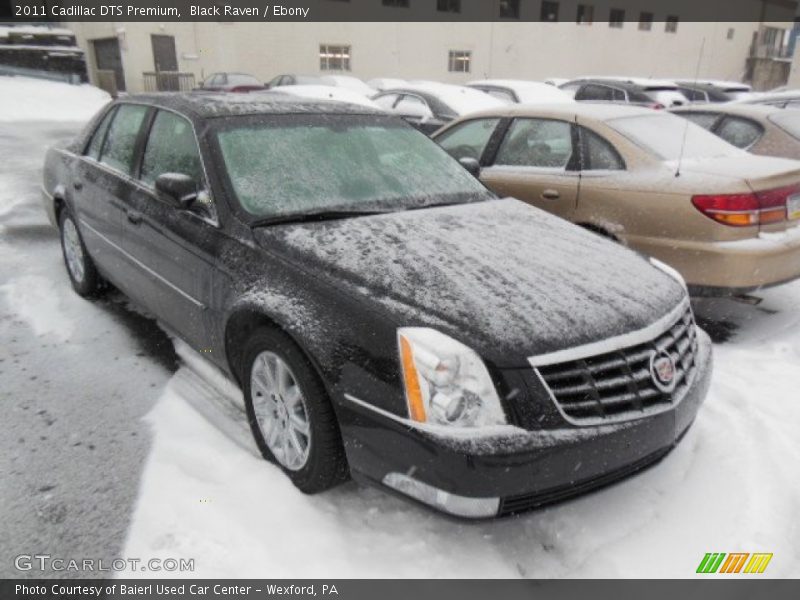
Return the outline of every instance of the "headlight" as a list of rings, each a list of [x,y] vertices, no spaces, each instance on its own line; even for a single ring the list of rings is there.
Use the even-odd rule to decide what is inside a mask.
[[[398,333],[399,349],[409,416],[413,421],[462,427],[480,427],[505,424],[506,420],[498,395],[487,369],[480,357],[469,347],[433,329],[427,328],[399,328]]]

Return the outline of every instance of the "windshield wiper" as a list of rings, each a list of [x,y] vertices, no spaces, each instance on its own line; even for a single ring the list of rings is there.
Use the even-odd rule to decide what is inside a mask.
[[[256,227],[287,223],[297,223],[332,220],[372,215],[385,214],[391,211],[371,210],[325,210],[313,212],[279,215],[257,219],[250,223],[250,227]]]

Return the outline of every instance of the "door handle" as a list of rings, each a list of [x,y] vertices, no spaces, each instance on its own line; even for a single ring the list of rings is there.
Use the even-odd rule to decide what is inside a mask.
[[[129,210],[126,213],[128,221],[133,224],[137,224],[141,223],[142,219],[142,214],[137,211]]]
[[[83,184],[82,183],[78,181],[74,181],[72,184],[73,188],[76,190],[80,190],[83,188]]]
[[[559,191],[551,189],[547,189],[542,192],[541,196],[543,199],[554,200],[560,197]]]

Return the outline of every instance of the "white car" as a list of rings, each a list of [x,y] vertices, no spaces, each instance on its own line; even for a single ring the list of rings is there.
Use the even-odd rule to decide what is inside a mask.
[[[546,83],[533,81],[505,79],[488,79],[467,83],[468,87],[482,91],[493,97],[508,103],[540,104],[570,103],[575,101],[570,95],[554,86]]]
[[[323,84],[335,87],[344,88],[361,94],[366,97],[370,97],[378,91],[369,86],[361,80],[355,77],[340,75],[327,75],[320,78]]]
[[[289,85],[273,88],[273,90],[295,96],[327,100],[331,100],[364,106],[376,109],[381,108],[374,102],[360,93],[343,87],[336,87],[325,85]]]
[[[375,90],[380,91],[392,88],[400,87],[408,84],[408,81],[397,78],[373,78],[366,82],[366,85]]]

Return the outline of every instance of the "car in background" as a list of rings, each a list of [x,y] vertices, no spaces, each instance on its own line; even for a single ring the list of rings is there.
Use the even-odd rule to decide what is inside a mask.
[[[755,154],[795,159],[800,159],[800,110],[792,109],[784,109],[772,106],[735,103],[720,104],[674,108],[674,114],[684,117],[720,137],[732,145]]]
[[[510,105],[461,118],[436,133],[434,139],[456,159],[480,161],[480,179],[498,195],[518,198],[673,266],[686,279],[692,292],[699,295],[736,295],[799,278],[800,270],[800,161],[752,155],[731,145],[688,120],[666,112],[616,104],[578,103],[547,106]]]
[[[465,86],[482,91],[500,100],[510,103],[519,103],[530,104],[545,103],[574,102],[570,95],[549,84],[534,81],[518,80],[491,79],[468,82]]]
[[[342,102],[368,107],[373,109],[380,110],[380,108],[375,102],[359,93],[346,88],[336,87],[324,85],[291,85],[289,86],[282,86],[269,91],[271,91],[283,93],[299,97]]]
[[[686,80],[676,80],[675,82],[680,92],[692,103],[721,103],[747,99],[753,96],[752,88],[748,85],[742,83],[711,80],[694,81]]]
[[[361,80],[355,77],[340,75],[326,75],[321,77],[321,83],[324,85],[328,85],[348,89],[361,94],[366,97],[370,97],[376,93],[376,91]]]
[[[249,74],[230,72],[215,73],[206,78],[195,91],[212,92],[231,92],[238,93],[264,90],[267,87],[255,77]]]
[[[655,262],[513,199],[498,199],[432,141],[397,118],[366,108],[269,92],[237,96],[210,94],[151,94],[113,102],[69,145],[47,151],[42,194],[50,220],[59,226],[66,271],[77,294],[93,296],[107,278],[240,385],[248,423],[259,451],[305,493],[321,492],[353,477],[462,518],[484,518],[513,514],[608,484],[656,462],[677,444],[694,419],[711,383],[710,338],[697,327],[682,280]]]
[[[271,89],[277,87],[295,85],[322,85],[322,79],[317,76],[292,74],[283,74],[275,77],[266,84],[266,87]]]
[[[570,79],[566,78],[548,78],[544,79],[544,83],[557,87],[558,87],[570,81]]]
[[[407,80],[395,78],[374,78],[367,81],[366,85],[374,90],[381,91],[392,88],[401,87],[408,84]]]
[[[430,135],[445,124],[460,116],[479,110],[502,106],[507,103],[490,96],[481,91],[467,87],[433,82],[424,82],[386,90],[377,94],[372,98],[383,110],[399,116],[423,132]]]
[[[689,103],[688,99],[679,91],[677,86],[674,82],[663,80],[631,78],[593,77],[576,79],[561,85],[560,89],[570,94],[576,101],[609,102],[637,105],[655,109],[660,109],[683,105]]]
[[[800,108],[800,90],[783,90],[778,92],[773,92],[759,93],[740,101],[747,104],[760,104],[778,107],[779,108]]]

